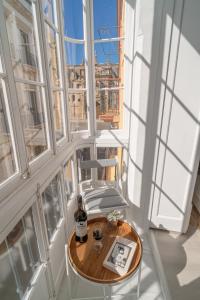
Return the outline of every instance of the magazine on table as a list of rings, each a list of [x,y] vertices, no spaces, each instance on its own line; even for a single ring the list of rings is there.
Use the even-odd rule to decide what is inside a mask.
[[[111,247],[103,263],[103,266],[116,273],[120,275],[125,275],[128,271],[132,261],[136,248],[137,243],[133,241],[125,238],[120,237],[116,237],[116,238]]]

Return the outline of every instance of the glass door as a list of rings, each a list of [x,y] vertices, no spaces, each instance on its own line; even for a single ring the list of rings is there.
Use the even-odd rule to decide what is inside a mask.
[[[65,239],[65,226],[64,213],[62,201],[61,184],[60,174],[57,174],[50,182],[46,187],[42,195],[42,205],[46,231],[46,235],[48,242],[48,246],[50,262],[50,267],[51,269],[55,292],[57,293],[60,281],[61,281],[65,266],[65,259],[64,246],[66,242]]]

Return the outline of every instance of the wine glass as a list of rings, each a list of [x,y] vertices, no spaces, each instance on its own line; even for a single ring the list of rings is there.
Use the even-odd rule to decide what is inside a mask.
[[[101,250],[103,246],[102,242],[103,234],[102,230],[101,223],[97,222],[98,223],[95,223],[93,231],[94,244],[93,247],[97,254],[100,254]]]

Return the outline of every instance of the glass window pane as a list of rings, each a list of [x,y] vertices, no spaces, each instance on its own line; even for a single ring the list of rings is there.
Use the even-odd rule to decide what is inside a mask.
[[[55,17],[54,13],[55,5],[54,0],[42,0],[42,7],[43,13],[48,19],[51,23],[55,24]]]
[[[72,160],[73,162],[72,158],[68,160],[64,166],[64,172],[65,188],[65,193],[68,201],[70,199],[72,194],[74,191],[73,181],[72,168]]]
[[[115,156],[118,160],[118,164],[120,170],[121,169],[122,151],[122,147],[98,147],[97,150],[97,159],[108,159],[115,158]],[[107,167],[103,168],[98,168],[98,180],[114,181],[115,179],[115,167]]]
[[[13,145],[12,144],[10,130],[8,122],[6,109],[5,105],[4,96],[6,96],[5,84],[3,80],[0,80],[0,183],[7,179],[8,178],[16,172],[16,165],[14,155]]]
[[[16,283],[15,278],[13,273],[8,251],[5,241],[4,242],[0,244],[0,258],[1,256],[0,263],[0,299],[7,300],[11,300],[9,299],[16,300],[20,300],[20,297],[18,289]]]
[[[76,152],[77,162],[78,160],[82,161],[82,160],[84,161],[92,159],[90,157],[90,149],[89,147],[87,148],[78,149]],[[78,178],[79,182],[82,181],[88,180],[91,179],[91,169],[81,169],[81,177],[80,179],[79,169],[78,172]]]
[[[43,88],[34,85],[21,83],[17,83],[17,89],[19,104],[20,106],[21,118],[24,131],[25,141],[29,162],[35,158],[47,149],[46,123],[44,109],[44,92]]]
[[[83,9],[82,0],[65,0],[64,2],[63,0],[64,6],[64,21],[65,19],[64,26],[64,32],[65,36],[66,36],[77,39],[83,39]]]
[[[53,91],[53,109],[54,125],[55,129],[56,141],[58,141],[62,138],[64,137],[64,132],[63,115],[64,117],[63,110],[63,105],[62,107],[63,99],[63,92],[59,91]]]
[[[85,61],[84,46],[85,45],[66,42],[65,45],[66,57],[67,65],[67,69],[68,87],[71,88],[77,88],[75,89],[81,88],[85,88]]]
[[[101,39],[105,38],[122,37],[124,34],[124,4],[125,0],[94,0],[94,13],[93,11],[94,17],[94,39]]]
[[[121,90],[97,90],[96,93],[96,114],[97,130],[119,129],[123,127],[123,105],[122,107],[123,101],[123,89],[119,89]]]
[[[43,204],[43,208],[45,219],[47,229],[47,233],[49,241],[50,242],[57,228],[57,224],[58,224],[62,216],[61,199],[60,180],[58,174],[51,182],[49,185],[45,190],[42,195]]]
[[[14,228],[7,237],[6,241],[0,245],[3,256],[5,258],[3,266],[6,272],[5,274],[1,271],[4,278],[0,279],[3,283],[4,290],[0,289],[0,293],[4,291],[11,298],[1,298],[3,299],[20,299],[15,294],[15,290],[22,297],[27,290],[29,286],[35,272],[38,267],[41,263],[35,230],[33,219],[32,211],[30,208],[29,210],[16,226]],[[0,259],[0,265],[2,262]],[[13,298],[11,296],[13,293]]]
[[[4,1],[4,13],[11,53],[12,58],[12,62],[14,74],[17,78],[27,79],[36,81],[40,80],[38,64],[38,54],[36,48],[34,28],[34,19],[33,12],[32,1],[20,2],[20,5],[17,5],[17,2],[13,0],[8,1]]]
[[[50,72],[51,82],[51,86],[53,87],[60,86],[60,77],[58,61],[58,52],[56,40],[56,32],[52,29],[46,24],[46,34],[48,45],[48,61]]]
[[[25,215],[22,220],[23,220],[23,225],[25,229],[26,233],[26,241],[28,241],[28,247],[30,264],[32,268],[37,268],[39,264],[40,260],[40,255],[38,246],[37,241],[35,228],[34,223],[33,214],[31,209],[29,209],[29,210]],[[30,234],[30,238],[28,238],[29,236]]]
[[[123,41],[115,42],[101,43],[95,44],[96,63],[95,66],[96,92],[96,106],[97,130],[115,129],[123,128],[123,90],[122,88],[124,84],[124,58]],[[113,90],[119,87],[119,90]]]
[[[87,130],[88,128],[87,111],[87,107],[86,92],[79,90],[81,91],[71,92],[69,90],[68,96],[69,102],[69,111],[70,125],[71,131],[76,131]]]
[[[101,43],[95,44],[95,56],[96,60],[95,67],[95,71],[96,87],[99,88],[107,88],[123,86],[124,82],[124,75],[123,77],[124,69],[124,52],[123,43],[124,42],[121,41],[117,42],[113,42]]]

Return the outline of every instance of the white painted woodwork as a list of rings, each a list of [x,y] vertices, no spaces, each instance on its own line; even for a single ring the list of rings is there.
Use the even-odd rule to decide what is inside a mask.
[[[66,244],[65,231],[65,225],[64,218],[60,223],[57,228],[57,231],[49,248],[49,254],[51,269],[54,284],[56,293],[57,295],[65,268],[65,258],[64,245]]]
[[[200,45],[200,33],[197,29],[200,25],[200,21],[198,13],[200,9],[200,1],[175,1],[174,12],[173,17],[173,5],[170,10],[165,4],[163,16],[163,32],[166,36],[160,39],[160,43],[165,42],[161,55],[162,59],[162,74],[160,98],[159,123],[157,129],[157,152],[155,156],[154,167],[154,176],[155,186],[153,186],[152,199],[153,205],[151,219],[152,226],[169,230],[184,232],[187,228],[191,207],[192,196],[198,164],[199,156],[198,151],[199,137],[200,105],[199,97],[200,95],[200,86],[199,82],[200,74],[200,57],[199,53]]]

